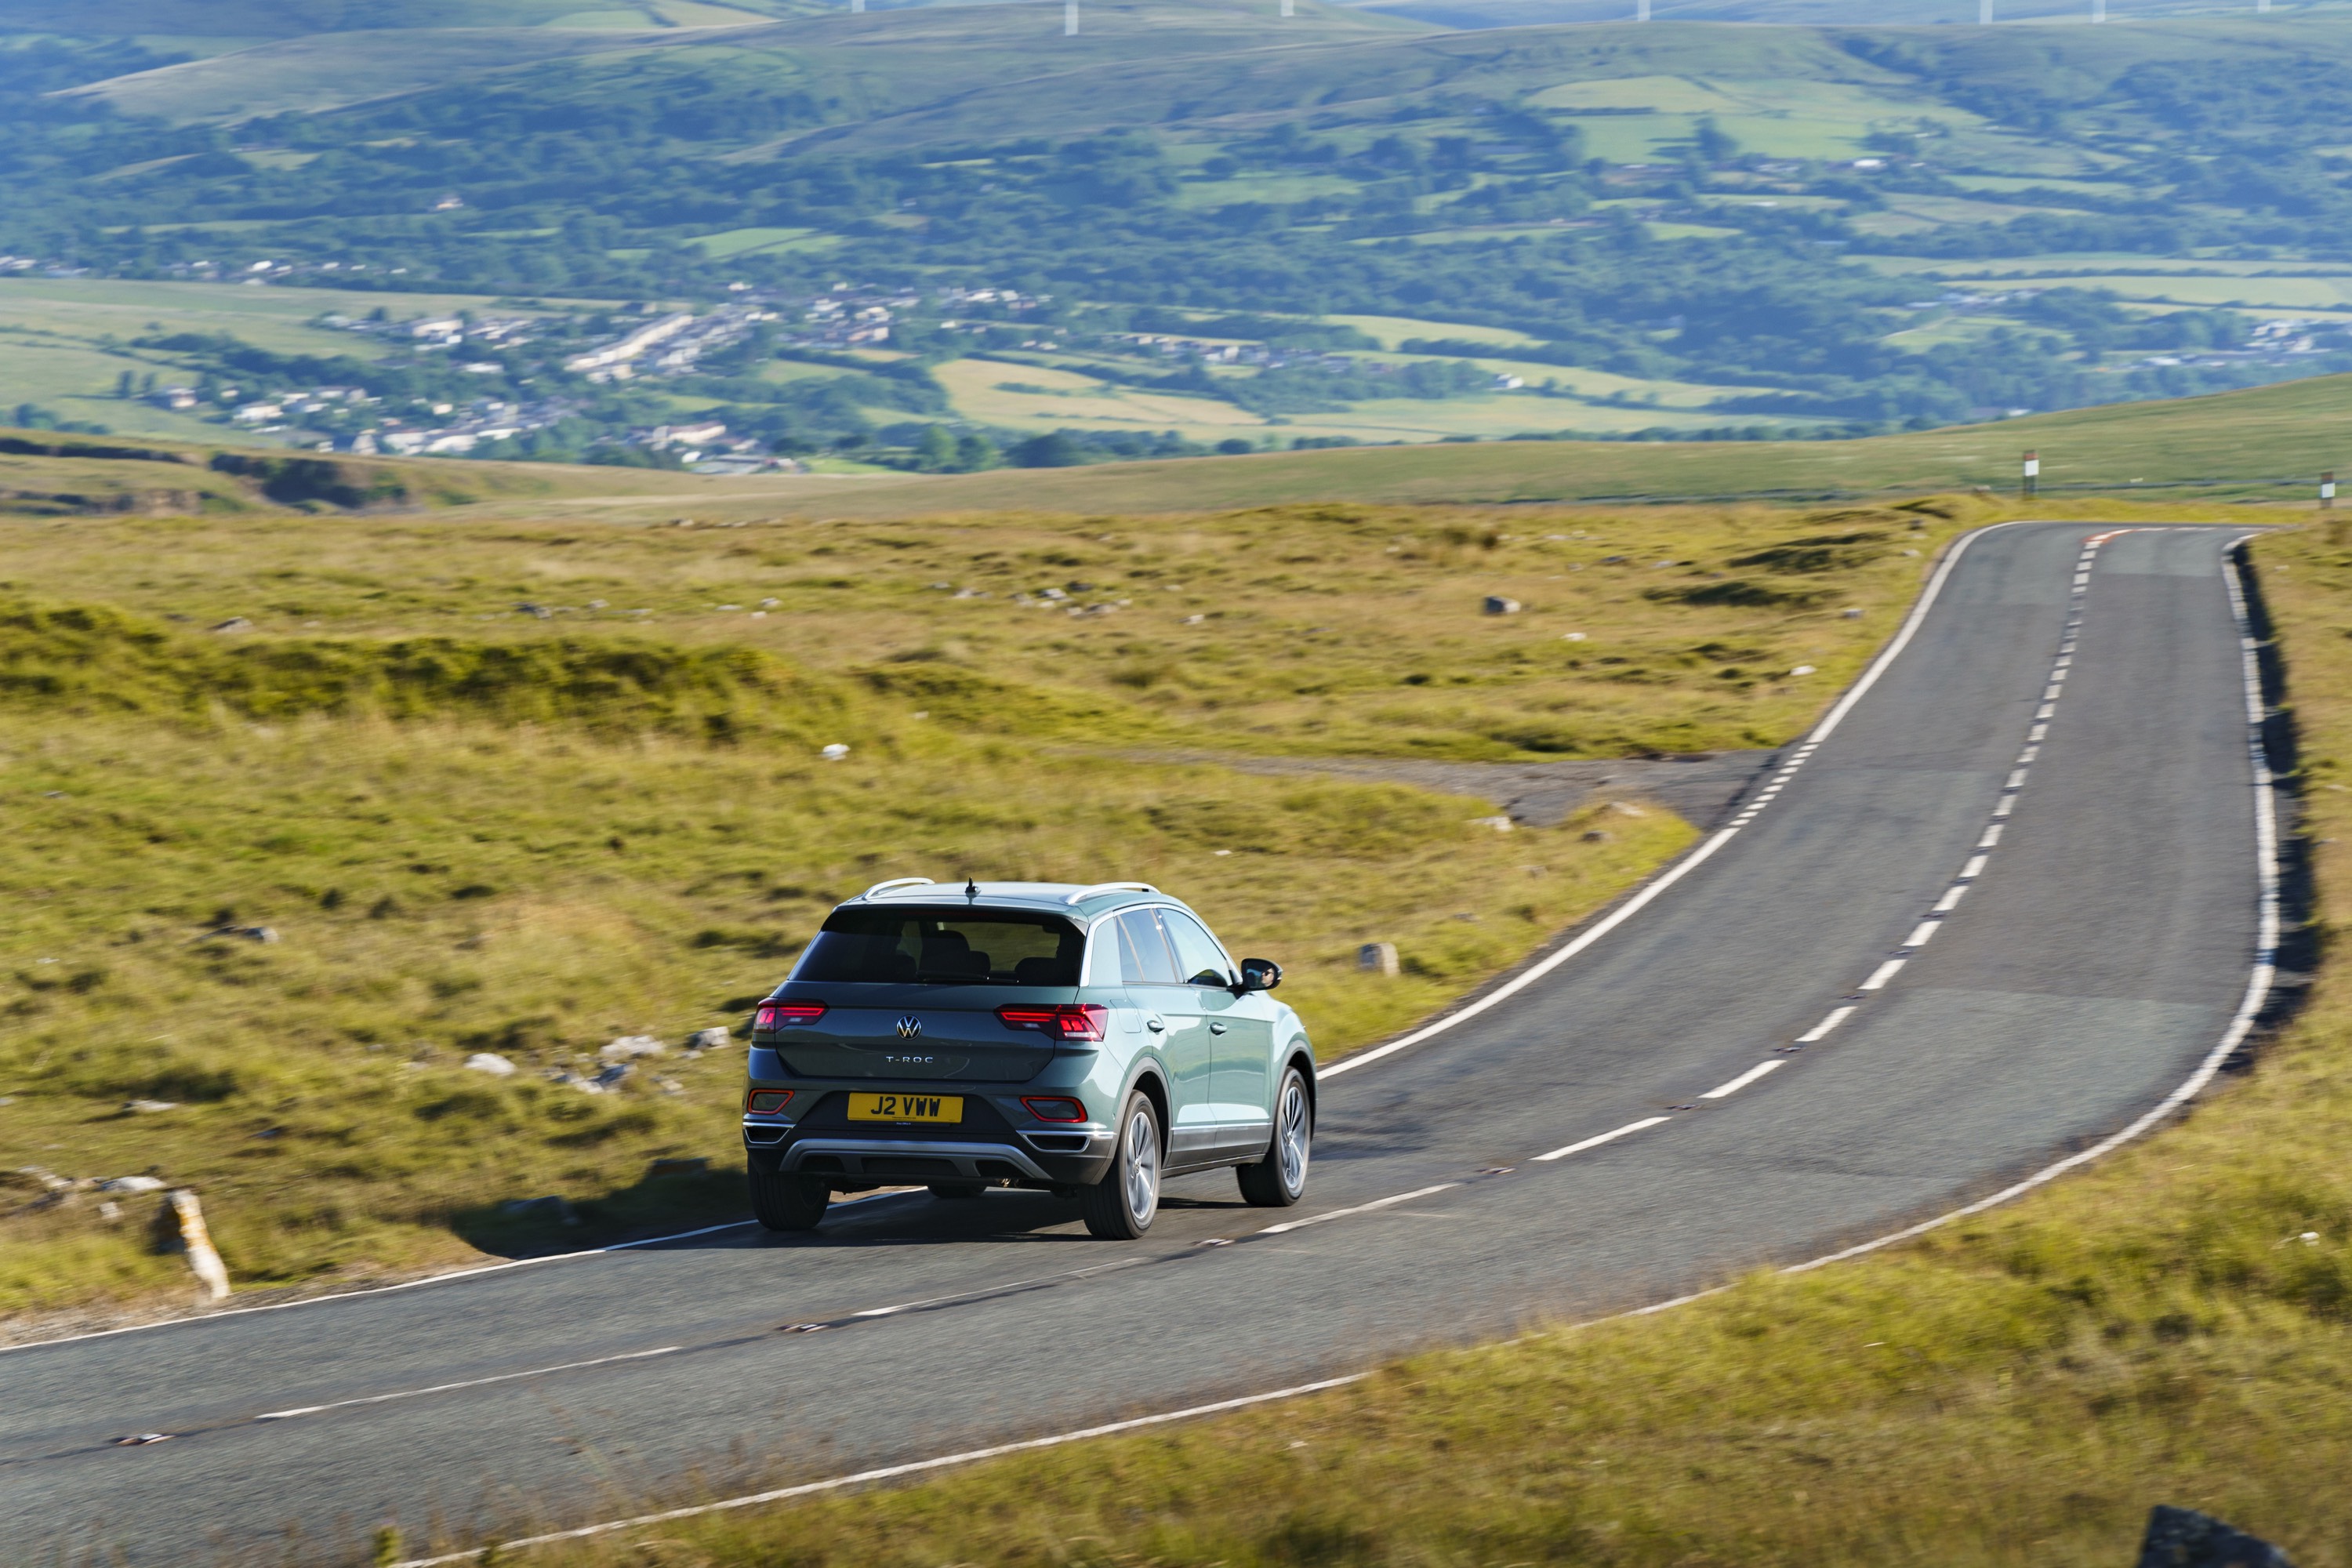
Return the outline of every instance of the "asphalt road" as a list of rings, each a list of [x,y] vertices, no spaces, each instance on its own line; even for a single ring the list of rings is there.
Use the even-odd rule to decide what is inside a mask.
[[[1983,1194],[2147,1112],[2212,1052],[2244,996],[2258,940],[2256,790],[2221,529],[2134,530],[2106,542],[2074,597],[2089,525],[1992,530],[1969,546],[1909,643],[1819,748],[1793,746],[1712,853],[1572,958],[1452,1029],[1328,1079],[1308,1202],[1287,1215],[1244,1208],[1225,1177],[1184,1178],[1144,1241],[1090,1241],[1066,1205],[1030,1194],[949,1205],[915,1194],[846,1207],[815,1238],[774,1238],[748,1228],[369,1295],[0,1352],[0,1559],[81,1551],[131,1565],[251,1559],[345,1561],[380,1521],[461,1545],[538,1525],[921,1457],[1341,1373],[1414,1347],[1654,1300],[1877,1235]],[[148,1447],[111,1446],[142,1431],[174,1435]]]

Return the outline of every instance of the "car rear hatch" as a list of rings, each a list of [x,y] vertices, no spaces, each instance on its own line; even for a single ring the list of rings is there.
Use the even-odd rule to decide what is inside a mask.
[[[778,1053],[787,1071],[798,1077],[869,1080],[902,1079],[1018,1083],[1033,1079],[1054,1054],[1057,1040],[1042,1029],[1005,1022],[999,1009],[1049,1009],[1074,1002],[1076,988],[939,985],[832,984],[822,987],[824,1013],[810,1024],[782,1028],[762,1039]],[[819,999],[818,987],[808,987],[811,1001]],[[790,999],[800,1001],[802,988],[794,987]]]

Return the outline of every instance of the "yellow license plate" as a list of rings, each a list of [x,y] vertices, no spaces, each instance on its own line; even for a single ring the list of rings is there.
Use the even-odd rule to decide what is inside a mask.
[[[849,1097],[848,1120],[865,1121],[960,1123],[962,1118],[962,1097],[890,1093],[852,1093]]]

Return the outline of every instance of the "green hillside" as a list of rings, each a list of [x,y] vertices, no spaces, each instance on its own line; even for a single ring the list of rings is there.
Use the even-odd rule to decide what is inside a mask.
[[[866,517],[1015,508],[1069,511],[1147,510],[1321,502],[1482,504],[1609,500],[1807,499],[1986,488],[2004,496],[2016,494],[2025,449],[2041,452],[2044,493],[2145,494],[2153,500],[2290,500],[2314,496],[2322,471],[2352,472],[2352,375],[2174,402],[2118,405],[2001,422],[1847,441],[1696,443],[1534,441],[1286,453],[947,477],[791,481],[743,503],[810,514]]]
[[[197,26],[190,8],[121,0],[76,13],[86,37],[37,36],[23,0],[0,0],[0,165],[16,198],[0,216],[0,329],[19,316],[10,291],[106,283],[372,293],[382,304],[289,343],[179,329],[164,308],[130,330],[0,331],[20,423],[174,430],[207,423],[288,445],[420,439],[497,458],[668,462],[664,429],[722,426],[731,452],[929,470],[1520,435],[1772,437],[1876,433],[2230,389],[2352,369],[2352,160],[2337,139],[2352,103],[2352,39],[2326,11],[2132,19],[2127,26],[1773,26],[1671,21],[1452,30],[1377,7],[1246,0],[1089,0],[1076,37],[1047,1],[824,12],[666,1],[562,12],[527,1],[384,8],[235,4]],[[593,379],[583,354],[680,309],[703,320],[688,348]],[[532,326],[417,345],[405,326],[447,310]],[[176,423],[128,408],[152,381]]]

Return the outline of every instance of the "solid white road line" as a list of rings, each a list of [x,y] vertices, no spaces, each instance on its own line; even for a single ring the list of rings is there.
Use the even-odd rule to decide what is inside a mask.
[[[1047,1448],[1166,1424],[1215,1415],[1347,1386],[1372,1376],[1368,1371],[1169,1412],[1136,1417],[1056,1435],[980,1448],[721,1500],[499,1542],[500,1552],[577,1540],[906,1477],[1021,1452]],[[391,1568],[440,1568],[483,1561],[484,1548],[400,1561]]]
[[[1393,1195],[1360,1205],[1312,1215],[1300,1219],[1265,1227],[1255,1234],[1259,1235],[1283,1234],[1330,1220],[1379,1210],[1458,1186],[1458,1183],[1441,1183],[1417,1190]]]
[[[679,1352],[685,1347],[670,1346],[517,1372],[257,1415],[254,1421],[281,1421],[352,1406],[373,1405],[478,1387],[573,1370],[648,1359]]]
[[[1535,1157],[1538,1162],[1551,1162],[1605,1144],[1625,1136],[1667,1122],[1671,1118],[1664,1116],[1654,1116],[1627,1124],[1612,1131]]]
[[[1858,1009],[1853,1005],[1845,1005],[1833,1010],[1811,1030],[1797,1037],[1796,1044],[1809,1044],[1820,1041]]]
[[[1764,1061],[1724,1084],[1698,1097],[1704,1100],[1719,1100],[1729,1096],[1785,1065],[1787,1058],[1774,1058]]]
[[[2258,649],[2246,605],[2232,564],[2225,553],[2221,575],[2241,638],[2242,677],[2247,717],[2247,738],[2255,809],[2258,928],[2253,962],[2241,1003],[2222,1036],[2187,1079],[2157,1105],[2108,1139],[2053,1163],[1984,1199],[1892,1234],[1781,1270],[1788,1273],[1801,1272],[1878,1250],[2017,1198],[2144,1135],[2202,1091],[2244,1040],[2265,1005],[2273,984],[2281,920],[2275,783],[2269,767],[2262,730],[2267,716],[2262,692]],[[2255,535],[2244,534],[2228,547],[2233,551]]]

